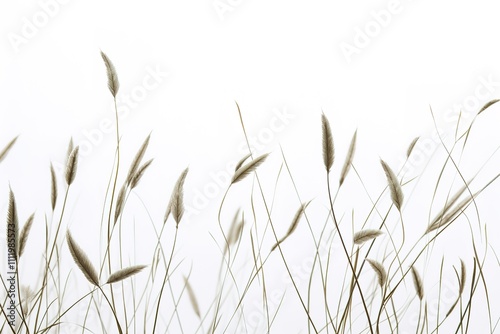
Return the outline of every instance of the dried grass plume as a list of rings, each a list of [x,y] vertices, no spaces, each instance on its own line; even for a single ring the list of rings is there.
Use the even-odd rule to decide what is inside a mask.
[[[329,173],[334,161],[334,149],[333,138],[331,129],[330,124],[327,118],[323,112],[322,116],[322,136],[323,156],[324,164],[327,171]]]
[[[106,280],[106,284],[110,284],[118,282],[128,278],[138,273],[147,267],[144,265],[137,265],[135,266],[131,266],[117,271],[110,275],[107,281]]]
[[[367,230],[362,230],[355,233],[353,239],[354,244],[360,245],[379,236],[383,234],[383,232],[379,230],[369,229],[365,229]]]
[[[34,219],[34,212],[28,219],[21,230],[19,240],[19,257],[21,257],[24,251],[27,241]]]
[[[252,172],[260,165],[265,161],[269,154],[267,153],[256,158],[250,162],[242,166],[236,170],[231,182],[231,184],[237,183],[238,182],[242,180]]]
[[[346,177],[351,167],[356,147],[357,131],[358,130],[356,130],[351,140],[350,146],[342,169],[340,178],[339,183],[339,188],[343,184]]]
[[[395,174],[389,166],[382,160],[380,160],[382,166],[384,170],[388,183],[388,185],[393,203],[400,212],[402,207],[404,197],[402,189],[399,181]]]
[[[0,163],[4,160],[7,155],[17,140],[19,138],[16,136],[0,151]]]
[[[166,222],[170,214],[172,214],[177,226],[178,226],[181,220],[184,213],[183,188],[186,177],[188,172],[188,168],[186,168],[181,174],[178,179],[173,189],[169,203],[167,207],[166,213],[164,218],[164,222]]]
[[[78,245],[74,240],[71,234],[68,229],[66,236],[68,247],[73,258],[75,262],[89,282],[95,286],[99,286],[99,281],[97,273],[91,262],[88,257],[85,253]]]
[[[119,83],[117,73],[115,68],[113,64],[106,54],[105,53],[101,51],[101,56],[105,64],[107,73],[108,81],[108,88],[115,99],[119,89]]]
[[[424,295],[424,290],[422,280],[418,272],[414,266],[412,266],[411,269],[413,281],[417,295],[419,298],[419,300],[422,300]]]
[[[379,285],[383,288],[387,280],[387,274],[385,269],[382,264],[377,261],[369,259],[367,259],[367,260],[375,272],[377,276]]]
[[[65,176],[66,180],[66,182],[68,186],[72,184],[75,178],[77,169],[78,158],[79,146],[76,146],[71,153],[68,159]]]

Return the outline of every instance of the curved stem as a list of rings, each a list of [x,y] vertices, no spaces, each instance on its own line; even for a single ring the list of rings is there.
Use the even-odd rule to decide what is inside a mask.
[[[117,316],[116,311],[114,307],[111,303],[106,295],[102,289],[101,286],[98,286],[99,289],[102,293],[111,309],[113,315],[115,319],[119,333],[121,334],[123,333],[119,320]],[[110,289],[111,287],[113,285],[110,285]]]
[[[369,326],[370,332],[373,334],[373,329],[368,309],[366,304],[365,299],[356,274],[356,270],[354,268],[352,263],[344,241],[337,222],[334,211],[332,198],[331,194],[330,179],[330,174],[331,173],[327,172],[327,183],[329,200],[330,204],[330,208],[332,212],[332,216],[334,224],[340,239],[345,255],[352,272],[352,274],[355,280],[355,283],[358,289],[367,318]]]
[[[158,299],[154,322],[152,333],[155,333],[159,312],[162,297],[164,288],[168,278],[169,278],[169,268],[170,268],[174,253],[177,239],[178,231],[178,227],[176,224],[176,227],[172,249],[168,263],[166,269],[162,285]]]

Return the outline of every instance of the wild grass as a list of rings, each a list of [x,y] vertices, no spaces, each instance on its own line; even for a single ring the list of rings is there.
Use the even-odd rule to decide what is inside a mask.
[[[71,217],[86,212],[73,212],[74,187],[79,181],[79,148],[70,141],[66,155],[66,167],[61,176],[50,163],[47,173],[50,183],[47,206],[41,205],[34,214],[18,213],[14,189],[8,189],[5,254],[11,254],[9,270],[1,270],[0,333],[375,333],[496,333],[500,319],[500,306],[497,301],[500,261],[497,256],[498,246],[490,241],[489,226],[499,221],[482,221],[484,206],[480,201],[485,196],[498,196],[490,191],[500,174],[489,175],[484,170],[497,151],[472,173],[462,168],[464,154],[474,136],[473,126],[500,100],[496,99],[483,105],[469,124],[457,123],[454,140],[446,142],[440,137],[441,156],[436,159],[427,158],[434,168],[406,170],[423,137],[415,138],[404,152],[404,164],[399,168],[385,160],[371,162],[372,175],[364,176],[366,169],[357,160],[358,138],[363,132],[354,131],[342,165],[337,165],[332,125],[324,112],[318,120],[317,161],[312,161],[323,181],[314,198],[304,198],[301,187],[310,180],[297,177],[299,166],[289,166],[286,151],[255,154],[251,149],[244,120],[244,113],[236,103],[242,134],[248,145],[248,153],[239,159],[218,207],[218,215],[204,217],[214,232],[205,236],[213,246],[213,250],[201,249],[197,251],[218,255],[208,264],[195,263],[181,251],[189,238],[185,199],[192,191],[189,168],[171,173],[178,173],[163,215],[146,210],[153,235],[148,236],[149,245],[135,245],[136,224],[130,225],[134,214],[127,210],[131,200],[147,189],[139,187],[152,165],[153,157],[144,163],[152,137],[148,135],[139,147],[127,170],[123,170],[121,151],[130,148],[121,146],[120,123],[116,102],[120,86],[116,69],[108,56],[101,51],[116,118],[116,149],[102,208],[88,208],[101,211],[100,231],[89,231],[99,242],[90,242],[81,236],[72,234]],[[16,137],[6,143],[0,153],[0,166],[17,163],[9,159],[9,152],[16,149]],[[25,265],[43,263],[40,276],[36,283],[24,275]],[[462,246],[462,255],[445,252],[447,246],[458,241]],[[137,264],[134,257],[143,247],[149,261]],[[38,253],[25,251],[35,239],[43,244]],[[365,182],[374,175],[381,186],[377,188]],[[416,211],[428,212],[427,220],[413,217]],[[40,226],[44,234],[29,236],[34,226]],[[429,189],[419,185],[429,179],[433,180]],[[99,249],[99,258],[89,255],[97,253],[89,245]],[[18,220],[26,218],[26,222],[21,228]],[[299,258],[308,260],[297,267]],[[458,233],[460,240],[448,239]],[[424,193],[426,202],[417,194]],[[58,184],[59,176],[66,182]],[[357,188],[356,196],[349,196]]]

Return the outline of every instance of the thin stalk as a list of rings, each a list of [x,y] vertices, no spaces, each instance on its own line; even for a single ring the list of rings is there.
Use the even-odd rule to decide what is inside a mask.
[[[337,231],[347,260],[350,268],[355,279],[355,282],[359,292],[365,312],[367,319],[369,325],[370,333],[374,334],[372,325],[368,308],[360,285],[357,277],[356,272],[350,259],[350,257],[345,243],[341,233],[335,216],[331,192],[330,181],[330,174],[331,173],[327,172],[327,182],[328,192],[330,207],[334,224]]]
[[[166,270],[161,288],[156,309],[154,323],[152,333],[155,333],[160,308],[160,304],[162,299],[163,291],[167,280],[169,276],[168,273],[169,273],[169,269],[171,265],[174,253],[177,240],[178,232],[178,227],[176,224],[176,227],[172,249],[169,260],[167,265]]]
[[[117,155],[116,168],[114,177],[110,204],[108,216],[107,233],[107,242],[108,250],[107,248],[108,270],[111,274],[111,251],[110,247],[111,239],[111,229],[112,211],[115,195],[118,177],[120,162],[120,147],[119,124],[116,96],[114,96],[114,107],[115,111],[116,131],[116,136],[117,148],[116,153]],[[114,294],[112,285],[110,286],[111,294],[111,299],[113,307],[115,307]]]

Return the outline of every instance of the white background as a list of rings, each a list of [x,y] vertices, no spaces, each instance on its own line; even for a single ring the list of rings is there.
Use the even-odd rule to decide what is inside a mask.
[[[326,213],[324,170],[322,165],[320,117],[322,110],[330,120],[337,150],[335,181],[354,130],[358,129],[358,150],[355,163],[371,195],[376,197],[386,184],[378,161],[381,157],[397,170],[402,167],[407,146],[415,136],[422,136],[419,159],[408,173],[417,177],[440,146],[436,128],[450,144],[460,109],[463,113],[462,124],[468,124],[483,104],[500,95],[498,6],[495,1],[458,2],[454,1],[262,1],[254,0],[226,1],[47,1],[3,2],[0,6],[0,147],[19,134],[18,143],[0,167],[1,212],[6,213],[9,183],[18,198],[21,221],[36,210],[38,226],[33,229],[41,234],[44,214],[49,212],[49,163],[61,168],[70,136],[82,148],[82,156],[66,223],[78,234],[77,239],[89,253],[99,229],[104,193],[111,170],[115,145],[113,100],[107,88],[106,71],[99,52],[104,51],[115,64],[121,85],[118,100],[124,111],[120,120],[124,174],[133,155],[148,133],[152,133],[147,158],[156,158],[136,194],[147,204],[153,221],[160,223],[175,179],[186,166],[190,167],[186,191],[188,209],[181,254],[194,264],[193,277],[209,269],[211,262],[199,260],[205,254],[212,254],[218,267],[220,255],[209,233],[218,234],[216,214],[225,189],[215,181],[224,182],[228,163],[235,162],[246,153],[235,101],[240,105],[247,132],[257,139],[257,153],[274,152],[262,172],[268,182],[266,189],[270,197],[281,161],[280,144],[295,172],[303,200],[318,198],[317,209]],[[494,106],[478,121],[463,161],[466,178],[471,178],[498,145],[498,107]],[[427,224],[433,190],[443,159],[429,165],[428,186],[412,195],[414,210],[421,213],[423,221],[413,222],[421,232]],[[490,224],[498,223],[493,206],[499,194],[491,189],[479,210],[492,213]],[[139,243],[151,242],[151,222],[135,222]],[[346,216],[350,216],[355,192],[365,193],[352,173],[352,193],[345,193]],[[282,205],[285,227],[298,206],[297,198],[285,193],[281,201],[292,199],[294,204]],[[471,264],[470,248],[463,247],[449,255],[449,268],[463,257]],[[494,159],[481,175],[476,190],[499,171]],[[139,204],[131,201],[130,217],[143,217],[145,209]],[[225,219],[231,218],[239,202],[230,194]],[[247,204],[251,181],[237,189]],[[437,257],[458,244],[449,242],[434,251]],[[450,184],[443,186],[440,194],[445,196]],[[151,80],[151,72],[157,73],[157,80]]]

